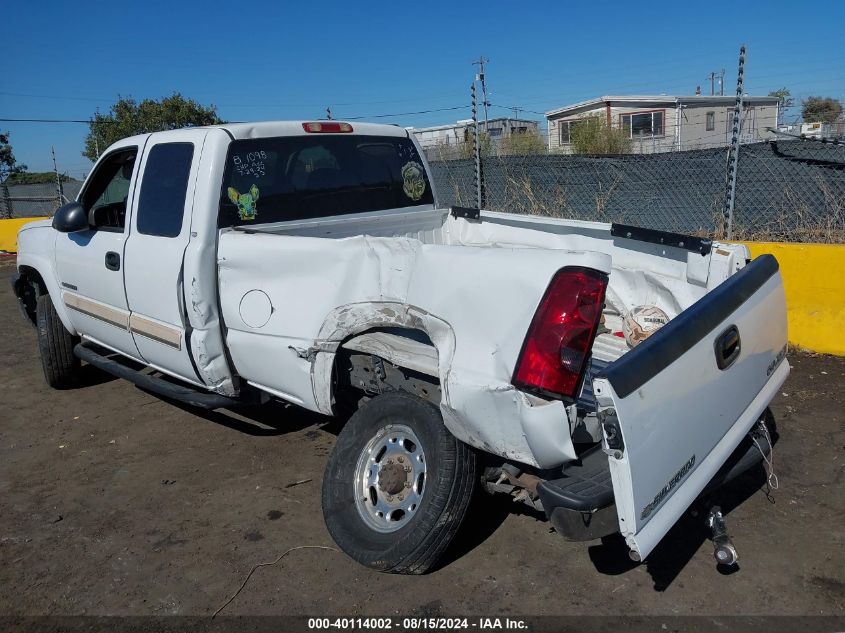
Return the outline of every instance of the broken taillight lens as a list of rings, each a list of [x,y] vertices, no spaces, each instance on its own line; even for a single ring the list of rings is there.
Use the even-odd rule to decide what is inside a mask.
[[[581,378],[596,332],[601,315],[608,278],[607,274],[591,269],[576,267],[566,267],[555,274],[535,314],[525,339],[514,373],[512,383],[520,389],[557,397],[575,397],[581,382]]]

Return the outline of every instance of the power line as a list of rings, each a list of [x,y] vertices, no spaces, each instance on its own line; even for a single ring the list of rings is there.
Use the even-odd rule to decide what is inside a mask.
[[[374,119],[425,114],[440,112],[462,110],[467,108],[467,106],[454,106],[452,107],[439,108],[410,112],[390,113],[367,115],[351,117],[344,117],[344,120],[351,120]],[[35,119],[13,118],[0,118],[0,122],[21,122],[44,123],[70,123],[89,124],[91,120],[57,119]],[[241,121],[231,121],[228,123],[241,123]]]
[[[519,106],[518,110],[538,115],[545,116],[544,112],[535,111],[530,109]],[[497,104],[489,104],[493,107],[499,108],[511,111],[515,110],[515,106],[504,106]]]
[[[384,114],[349,117],[345,117],[340,120],[350,120],[373,119],[415,115],[439,112],[461,110],[465,110],[468,106],[453,106],[455,107],[450,107],[410,112]]]
[[[119,99],[111,98],[78,97],[59,95],[23,93],[0,91],[0,95],[31,98],[93,102],[115,104]],[[360,101],[333,103],[334,106],[381,105],[385,104],[400,103],[456,97],[456,92],[446,95],[429,95],[410,98],[372,101]],[[321,106],[323,104],[309,103],[218,103],[215,107],[236,107],[241,108],[245,107],[258,108],[308,108]],[[130,95],[125,98],[135,98]]]
[[[749,76],[749,80],[755,83],[761,83],[765,80],[778,78],[789,87],[808,84],[823,85],[838,81],[835,77],[827,78],[807,79],[799,81],[789,81],[788,76],[794,76],[798,74],[805,75],[806,71],[801,68],[794,71],[788,72],[781,71],[775,74],[753,75]],[[524,103],[533,103],[550,104],[564,102],[577,102],[583,100],[574,97],[563,95],[552,96],[548,93],[542,96],[538,95],[529,96],[524,93],[520,95],[506,91],[498,91],[494,94],[506,96],[510,95],[520,99]],[[607,95],[619,94],[619,91],[642,90],[650,91],[643,80],[636,83],[612,85],[604,90],[602,94]],[[690,75],[686,73],[683,77],[665,78],[660,80],[663,89],[690,80]],[[596,77],[593,73],[581,75],[575,73],[567,76],[571,79],[582,76]],[[839,70],[839,66],[830,68],[830,70]]]
[[[5,122],[23,122],[46,123],[82,123],[87,124],[91,122],[90,120],[81,120],[59,119],[34,119],[12,118],[0,118],[0,121]]]

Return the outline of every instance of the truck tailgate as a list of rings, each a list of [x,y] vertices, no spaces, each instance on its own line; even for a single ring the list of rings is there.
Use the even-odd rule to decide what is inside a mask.
[[[746,434],[757,421],[790,372],[785,358],[787,338],[785,298],[777,260],[765,254],[737,272],[637,347],[612,364],[593,383],[604,434],[604,447],[608,455],[620,529],[634,555],[644,559],[696,498]]]

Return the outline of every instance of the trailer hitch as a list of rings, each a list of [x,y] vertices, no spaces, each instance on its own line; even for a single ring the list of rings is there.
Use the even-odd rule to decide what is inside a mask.
[[[738,554],[729,537],[724,517],[719,506],[713,506],[710,511],[707,518],[707,524],[711,531],[714,548],[714,557],[719,565],[730,566],[735,565],[738,560]]]

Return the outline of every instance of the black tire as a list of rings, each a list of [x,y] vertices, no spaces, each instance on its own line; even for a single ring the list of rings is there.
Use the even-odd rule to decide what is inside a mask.
[[[65,389],[75,385],[79,375],[81,362],[73,353],[73,348],[78,341],[77,337],[72,336],[62,323],[56,312],[49,294],[45,294],[38,297],[36,307],[36,319],[39,348],[43,371],[47,384],[51,387],[57,389]]]
[[[376,397],[357,411],[343,428],[327,464],[322,489],[322,503],[325,522],[333,539],[344,552],[363,565],[384,572],[407,574],[423,574],[432,568],[453,540],[467,512],[476,484],[476,459],[474,450],[457,439],[444,427],[440,411],[432,404],[406,392],[391,392]],[[419,440],[425,453],[426,471],[419,507],[398,531],[381,533],[366,523],[357,504],[355,475],[360,456],[373,438],[388,425],[402,425],[410,428]]]

